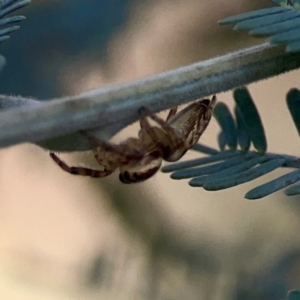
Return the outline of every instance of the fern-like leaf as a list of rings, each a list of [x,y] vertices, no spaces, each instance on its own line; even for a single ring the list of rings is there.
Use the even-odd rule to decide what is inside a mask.
[[[222,131],[219,138],[220,138],[219,143],[221,149],[223,149],[225,145],[228,145],[230,150],[235,150],[237,147],[237,132],[234,120],[234,119],[225,103],[219,102],[215,107],[213,114],[215,118],[219,124],[222,130]]]
[[[234,90],[234,98],[237,105],[236,111],[238,111],[240,115],[239,118],[240,119],[239,123],[242,124],[244,131],[248,133],[249,137],[258,153],[263,154],[267,151],[267,143],[265,134],[261,119],[253,101],[247,89],[242,88]]]
[[[12,24],[19,22],[25,19],[27,19],[23,16],[14,16],[8,17],[8,15],[17,10],[26,6],[30,4],[31,0],[4,0],[0,2],[0,42],[2,42],[10,38],[9,34],[19,29],[20,27]]]
[[[261,119],[249,92],[246,88],[241,88],[234,91],[234,98],[236,103],[235,112],[235,120],[226,105],[220,102],[215,106],[214,116],[217,120],[221,128],[221,133],[218,138],[220,146],[220,151],[201,145],[196,145],[193,149],[210,155],[210,156],[169,165],[162,168],[162,172],[173,172],[170,177],[177,180],[182,179],[191,179],[189,183],[191,187],[202,187],[207,190],[212,191],[220,190],[233,187],[250,181],[269,173],[281,167],[295,168],[296,170],[255,188],[249,191],[245,196],[248,199],[258,199],[266,196],[290,185],[296,182],[300,181],[300,158],[286,155],[267,153],[267,142]],[[293,89],[287,95],[287,103],[295,124],[300,133],[300,121],[299,117],[300,105],[300,91]],[[300,194],[300,185],[296,185],[285,190],[286,195],[291,195]],[[251,143],[257,151],[248,151]],[[237,149],[237,144],[241,150]],[[230,150],[225,150],[227,146]]]
[[[239,30],[243,29],[249,31],[249,34],[258,37],[269,37],[270,43],[273,44],[282,44],[286,45],[286,51],[291,52],[296,52],[300,51],[300,4],[298,0],[289,1],[279,0],[274,0],[275,3],[281,5],[281,6],[258,10],[245,13],[229,17],[219,21],[220,26],[221,25],[235,24],[234,29]]]

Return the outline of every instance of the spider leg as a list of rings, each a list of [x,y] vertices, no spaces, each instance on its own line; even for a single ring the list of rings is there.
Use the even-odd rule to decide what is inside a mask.
[[[143,107],[138,111],[143,115],[143,116],[145,120],[145,116],[147,116],[157,123],[158,124],[165,130],[168,132],[174,132],[174,129],[165,121],[161,118],[156,115],[151,113],[147,108]],[[177,109],[178,108],[174,108],[170,110],[169,115],[167,119],[168,119],[176,113]]]
[[[167,122],[172,116],[174,116],[177,112],[178,106],[175,107],[171,109],[170,110],[168,115],[166,119]]]
[[[143,157],[143,152],[138,149],[135,147],[130,147],[130,146],[126,144],[114,145],[107,142],[101,140],[85,131],[80,131],[81,134],[88,139],[92,146],[96,147],[97,148],[101,147],[100,148],[105,151],[114,153],[122,157],[126,156],[128,159],[133,158],[131,159],[135,159]],[[96,160],[97,158],[95,154]]]
[[[140,125],[141,129],[149,130],[151,127],[151,126],[148,121],[147,121],[145,117],[140,120]],[[173,116],[177,113],[177,111],[178,107],[173,107],[175,108],[170,109],[168,116],[167,115],[166,121],[167,121]]]
[[[96,178],[99,178],[107,176],[111,174],[115,170],[109,170],[105,169],[101,171],[102,170],[96,170],[88,168],[80,167],[71,167],[69,166],[57,156],[53,153],[51,151],[50,156],[58,166],[62,167],[60,168],[67,172],[75,175],[88,176]]]
[[[143,118],[139,121],[141,129],[148,130],[152,127],[151,126],[147,120],[146,118]]]
[[[156,128],[156,129],[150,126],[149,122],[144,118],[143,120],[144,126],[148,126],[146,131],[148,136],[149,136],[164,160],[172,162],[172,161],[176,161],[186,152],[188,148],[186,142],[170,125],[170,124],[165,121],[157,116],[152,114],[144,107],[140,109],[140,114],[146,115],[160,125],[162,129]],[[174,113],[176,108],[170,110],[169,115]]]
[[[153,143],[155,147],[155,148],[160,149],[164,148],[165,144],[161,141],[164,139],[165,141],[166,137],[162,136],[164,137],[158,135],[158,130],[160,131],[160,135],[164,133],[163,132],[157,128],[152,127],[149,122],[146,118],[142,118],[140,121],[140,125],[142,130],[140,135],[142,136],[145,135],[145,131],[147,134],[147,136],[149,136],[151,140],[151,143]],[[149,150],[149,145],[147,146],[148,150]]]
[[[169,137],[160,130],[160,134],[158,137],[158,131],[153,128],[145,117],[143,117],[140,121],[140,123],[141,129],[146,130],[150,137],[152,141],[153,142],[154,142],[158,149],[165,149],[170,147],[166,147],[170,144]],[[147,108],[142,107],[139,112],[143,115],[147,115],[154,120],[166,130],[170,135],[171,132],[171,138],[174,142],[178,137],[177,133],[175,132],[173,128],[171,128],[167,122],[172,116],[176,114],[178,107],[171,108],[168,115],[166,121],[160,118],[155,115],[152,115],[151,112],[146,109]],[[172,138],[172,137],[175,133],[176,137],[176,139]],[[180,138],[180,144],[182,144],[182,140]],[[166,129],[167,126],[167,131]]]
[[[167,161],[176,161],[185,153],[188,148],[185,142],[179,134],[166,122],[159,118],[158,118],[164,126],[161,126],[164,128],[152,127],[146,118],[141,119],[142,125],[142,129],[140,133],[140,136],[144,144],[149,152],[153,151],[154,149],[159,152],[162,158]]]
[[[156,115],[155,114],[151,114],[151,112],[145,108],[142,108],[141,114],[146,114],[153,120],[158,124],[159,124],[165,133],[164,137],[163,138],[165,141],[164,145],[175,150],[186,145],[185,141],[182,138],[170,125],[170,124],[165,121]],[[151,134],[151,136],[153,140],[157,140],[156,134],[151,133],[151,131],[153,130],[148,129],[149,136]],[[171,108],[169,115],[173,116],[173,113],[176,112],[177,108],[173,108],[172,110]],[[152,128],[146,119],[143,121],[148,123],[147,127],[148,126]]]
[[[198,119],[197,128],[195,134],[194,134],[192,139],[189,144],[189,147],[191,147],[195,145],[198,141],[200,137],[208,125],[212,115],[212,111],[216,101],[217,100],[215,95],[214,95],[211,100],[207,110],[204,116],[199,120]]]

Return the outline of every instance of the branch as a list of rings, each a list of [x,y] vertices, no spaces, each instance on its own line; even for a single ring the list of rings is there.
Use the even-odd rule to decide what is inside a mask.
[[[145,106],[155,113],[191,101],[195,99],[222,92],[263,79],[296,69],[300,67],[300,53],[285,53],[283,47],[275,47],[268,44],[261,45],[249,48],[163,73],[144,79],[124,84],[114,85],[84,93],[78,96],[56,99],[46,102],[40,102],[30,99],[20,98],[20,107],[0,113],[0,147],[3,147],[24,142],[34,142],[48,149],[60,151],[80,151],[89,149],[91,145],[75,131],[97,128],[97,135],[105,140],[121,129],[139,119],[138,110],[141,106]],[[11,98],[4,96],[2,100],[2,105],[9,102]]]

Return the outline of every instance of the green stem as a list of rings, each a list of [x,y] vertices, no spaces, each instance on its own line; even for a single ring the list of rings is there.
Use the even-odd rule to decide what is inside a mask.
[[[289,54],[284,52],[284,47],[271,46],[267,43],[228,54],[136,81],[124,84],[114,85],[95,90],[72,97],[67,97],[44,102],[39,105],[25,105],[21,107],[0,113],[0,148],[23,142],[33,142],[44,145],[48,149],[63,151],[87,150],[90,146],[86,142],[83,146],[81,136],[77,139],[73,137],[71,146],[67,143],[68,135],[79,130],[92,129],[97,128],[98,136],[108,138],[119,130],[139,119],[138,109],[144,105],[154,113],[200,98],[225,91],[283,73],[300,67],[300,53]],[[9,97],[2,98],[2,103],[9,101]],[[34,100],[22,99],[29,103]],[[62,136],[53,140],[52,137]]]

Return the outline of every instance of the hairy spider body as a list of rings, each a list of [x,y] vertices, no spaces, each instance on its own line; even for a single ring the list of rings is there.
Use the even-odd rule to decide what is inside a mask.
[[[140,121],[141,130],[139,132],[138,138],[130,138],[118,145],[114,145],[100,140],[84,131],[81,132],[90,142],[95,148],[93,153],[99,165],[103,166],[104,170],[96,170],[80,167],[70,167],[53,153],[49,153],[53,160],[64,170],[72,174],[99,178],[107,176],[111,174],[118,168],[120,169],[119,179],[124,183],[134,183],[143,181],[153,176],[159,170],[163,160],[169,162],[173,162],[178,160],[191,148],[197,143],[200,137],[208,125],[212,115],[212,111],[216,102],[216,98],[214,95],[212,100],[204,99],[191,104],[177,114],[177,107],[170,110],[168,117],[165,121],[150,112],[145,108],[138,110],[142,117]],[[147,119],[148,116],[161,127],[151,126]]]

